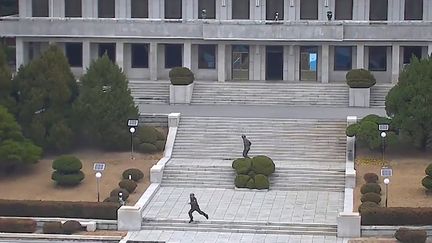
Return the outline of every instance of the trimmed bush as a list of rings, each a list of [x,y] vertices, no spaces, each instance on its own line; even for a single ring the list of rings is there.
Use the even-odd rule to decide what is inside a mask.
[[[346,79],[347,83],[350,88],[369,88],[376,84],[376,81],[373,75],[370,71],[363,69],[353,69],[346,74]]]
[[[346,130],[346,134],[348,137],[352,137],[355,136],[358,131],[359,127],[359,125],[357,124],[352,124],[348,126]]]
[[[397,207],[390,207],[386,208],[382,207],[376,208],[367,208],[361,212],[361,216],[362,225],[432,225],[432,207],[424,208],[419,208]]]
[[[129,196],[129,192],[125,189],[121,188],[117,188],[113,190],[112,190],[110,194],[111,197],[119,197],[119,193],[122,192],[122,197],[125,202],[127,200]]]
[[[0,232],[9,233],[33,233],[37,230],[36,229],[37,224],[35,220],[31,219],[4,219],[0,218]]]
[[[129,179],[129,175],[131,175],[131,179],[136,182],[137,182],[144,178],[144,173],[140,170],[136,168],[132,168],[125,170],[122,174],[123,179]]]
[[[374,202],[378,204],[381,202],[381,196],[379,194],[371,192],[364,194],[361,198],[361,202]]]
[[[256,174],[252,169],[251,171],[249,171],[248,175],[252,178],[254,178]]]
[[[118,183],[119,187],[125,189],[130,193],[134,192],[137,186],[137,183],[135,181],[127,179],[124,179]]]
[[[160,132],[155,128],[151,126],[140,126],[138,129],[138,134],[137,134],[139,141],[139,143],[149,143],[154,145],[158,139]]]
[[[424,187],[429,190],[432,190],[432,178],[431,176],[427,176],[422,179],[422,183],[423,187]]]
[[[255,189],[255,183],[254,179],[250,178],[246,185],[247,188],[251,189]]]
[[[367,183],[362,186],[360,191],[361,191],[362,194],[371,193],[381,194],[381,188],[379,184],[375,183]]]
[[[118,205],[119,201],[119,200],[118,196],[111,196],[106,198],[102,201],[105,203],[105,202],[110,203],[117,203]]]
[[[425,170],[425,174],[432,177],[432,163],[428,165]]]
[[[380,205],[378,205],[378,204],[374,202],[367,201],[363,203],[358,207],[358,211],[360,214],[363,210],[373,207],[380,207]]]
[[[46,234],[63,234],[62,222],[45,222],[43,225],[43,233]]]
[[[257,174],[254,178],[255,184],[255,188],[258,189],[269,189],[269,181],[267,177],[267,176],[261,174]]]
[[[66,186],[74,186],[79,184],[85,177],[84,173],[81,171],[71,174],[63,174],[57,171],[54,171],[52,174],[52,180],[56,181],[57,185]]]
[[[274,162],[270,158],[266,156],[261,155],[259,156],[255,156],[252,160],[252,170],[254,170],[256,174],[262,174],[268,176],[272,174],[275,170],[275,166]]]
[[[378,175],[374,173],[366,173],[363,177],[366,183],[377,183],[379,179]]]
[[[247,175],[240,174],[236,176],[235,181],[235,183],[234,181],[236,187],[239,188],[243,188],[247,187],[247,185],[248,181],[252,178],[251,177]]]
[[[158,140],[157,142],[156,140],[155,146],[157,147],[158,151],[164,151],[165,145],[166,144],[165,140]]]
[[[418,229],[400,228],[395,232],[394,236],[396,239],[403,243],[422,243],[426,242],[427,237],[427,233],[426,230]]]
[[[154,153],[158,151],[158,149],[155,145],[148,143],[143,143],[138,145],[138,149],[140,152],[147,153]]]
[[[69,220],[64,223],[63,223],[62,227],[65,234],[72,234],[78,232],[82,230],[82,226],[79,221],[71,220]]]
[[[54,160],[52,166],[53,169],[59,171],[63,173],[74,173],[81,170],[82,166],[82,162],[76,157],[71,155],[63,155]]]
[[[237,159],[233,162],[233,166],[237,173],[238,174],[242,174],[247,175],[251,169],[252,167],[252,160],[249,158],[240,158],[242,159]]]
[[[174,67],[174,68],[170,70],[169,75],[170,80],[172,85],[188,85],[194,82],[194,75],[192,71],[189,69],[185,67]]]

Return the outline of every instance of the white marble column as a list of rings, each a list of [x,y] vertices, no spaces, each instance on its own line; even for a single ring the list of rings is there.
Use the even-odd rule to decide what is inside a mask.
[[[117,41],[116,44],[116,62],[119,67],[123,70],[124,70],[124,42],[121,41]]]
[[[284,45],[283,48],[283,80],[288,80],[289,64],[289,57],[288,59],[289,51],[289,46]]]
[[[150,78],[152,80],[157,80],[158,78],[158,51],[157,53],[158,44],[154,42],[152,42],[150,43],[149,60]]]
[[[130,0],[115,0],[115,18],[126,18],[127,16],[127,5],[128,1],[130,4]]]
[[[226,80],[226,44],[218,44],[217,49],[217,66],[218,78],[218,82],[225,82]]]
[[[322,57],[321,60],[321,82],[324,83],[328,83],[329,81],[329,45],[327,44],[323,44],[321,48]]]
[[[96,18],[98,15],[98,10],[97,5],[98,1],[96,0],[82,0],[82,14],[84,18]]]
[[[192,46],[191,42],[187,41],[184,43],[183,52],[183,66],[189,68],[191,71],[192,69]]]
[[[24,61],[25,56],[24,53],[25,53],[24,48],[24,42],[22,38],[16,38],[16,70],[17,72],[20,67],[20,66],[25,64]]]
[[[432,43],[429,43],[428,46],[428,55],[431,56],[432,54]]]
[[[261,50],[261,46],[257,45],[251,45],[250,47],[251,51],[250,56],[252,61],[252,65],[253,74],[251,79],[254,80],[262,80],[261,77],[261,61],[262,55]]]
[[[295,47],[294,45],[290,45],[289,47],[288,45],[288,59],[287,64],[288,62],[288,73],[287,80],[290,81],[295,81],[296,68],[295,51]]]
[[[400,71],[400,48],[401,48],[399,44],[393,44],[392,47],[392,83],[397,83]]]
[[[365,52],[365,46],[362,42],[361,44],[357,44],[356,48],[357,50],[357,64],[356,68],[359,69],[363,69],[365,68],[364,64]]]
[[[91,52],[90,48],[91,46],[90,41],[86,40],[82,42],[82,48],[83,54],[82,52],[83,58],[83,74],[86,73],[86,72],[90,65],[91,61]]]
[[[31,17],[32,15],[32,4],[31,0],[19,0],[18,5],[19,17],[23,18],[24,17]]]

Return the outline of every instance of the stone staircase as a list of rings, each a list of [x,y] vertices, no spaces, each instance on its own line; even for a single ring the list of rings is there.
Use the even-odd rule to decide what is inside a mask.
[[[141,229],[144,230],[190,231],[207,232],[223,232],[240,233],[263,234],[279,234],[302,235],[317,235],[336,236],[337,230],[337,226],[332,224],[304,223],[279,223],[275,222],[243,221],[209,220],[203,220],[194,223],[190,223],[186,220],[162,219],[157,220],[144,218],[143,220]]]
[[[393,86],[394,85],[391,84],[387,85],[376,85],[372,87],[371,86],[370,102],[370,106],[373,107],[384,107],[385,105],[385,100],[386,96],[389,91]]]
[[[251,82],[227,82],[223,83],[213,82],[196,82],[195,85],[192,100],[192,104],[233,104],[256,105],[274,105],[297,106],[319,106],[344,107],[348,107],[348,86],[344,83],[338,84],[307,83],[297,82],[293,83],[283,82]]]
[[[156,104],[169,104],[169,81],[145,81],[129,80],[129,87],[131,91],[131,94],[134,98],[135,103]]]

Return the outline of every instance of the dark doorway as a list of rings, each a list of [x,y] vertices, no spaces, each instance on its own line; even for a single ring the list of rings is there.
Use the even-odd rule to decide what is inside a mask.
[[[114,63],[116,62],[116,44],[114,43],[99,43],[98,50],[98,56],[101,57],[106,54],[107,54],[108,58]]]
[[[266,80],[283,80],[283,47],[281,46],[267,46],[266,49]]]

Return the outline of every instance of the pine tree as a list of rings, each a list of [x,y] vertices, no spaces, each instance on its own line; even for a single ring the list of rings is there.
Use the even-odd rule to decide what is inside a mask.
[[[11,72],[7,63],[6,56],[4,50],[4,49],[0,44],[0,105],[6,107],[9,111],[13,112],[15,109],[15,102],[11,95],[13,89]]]

